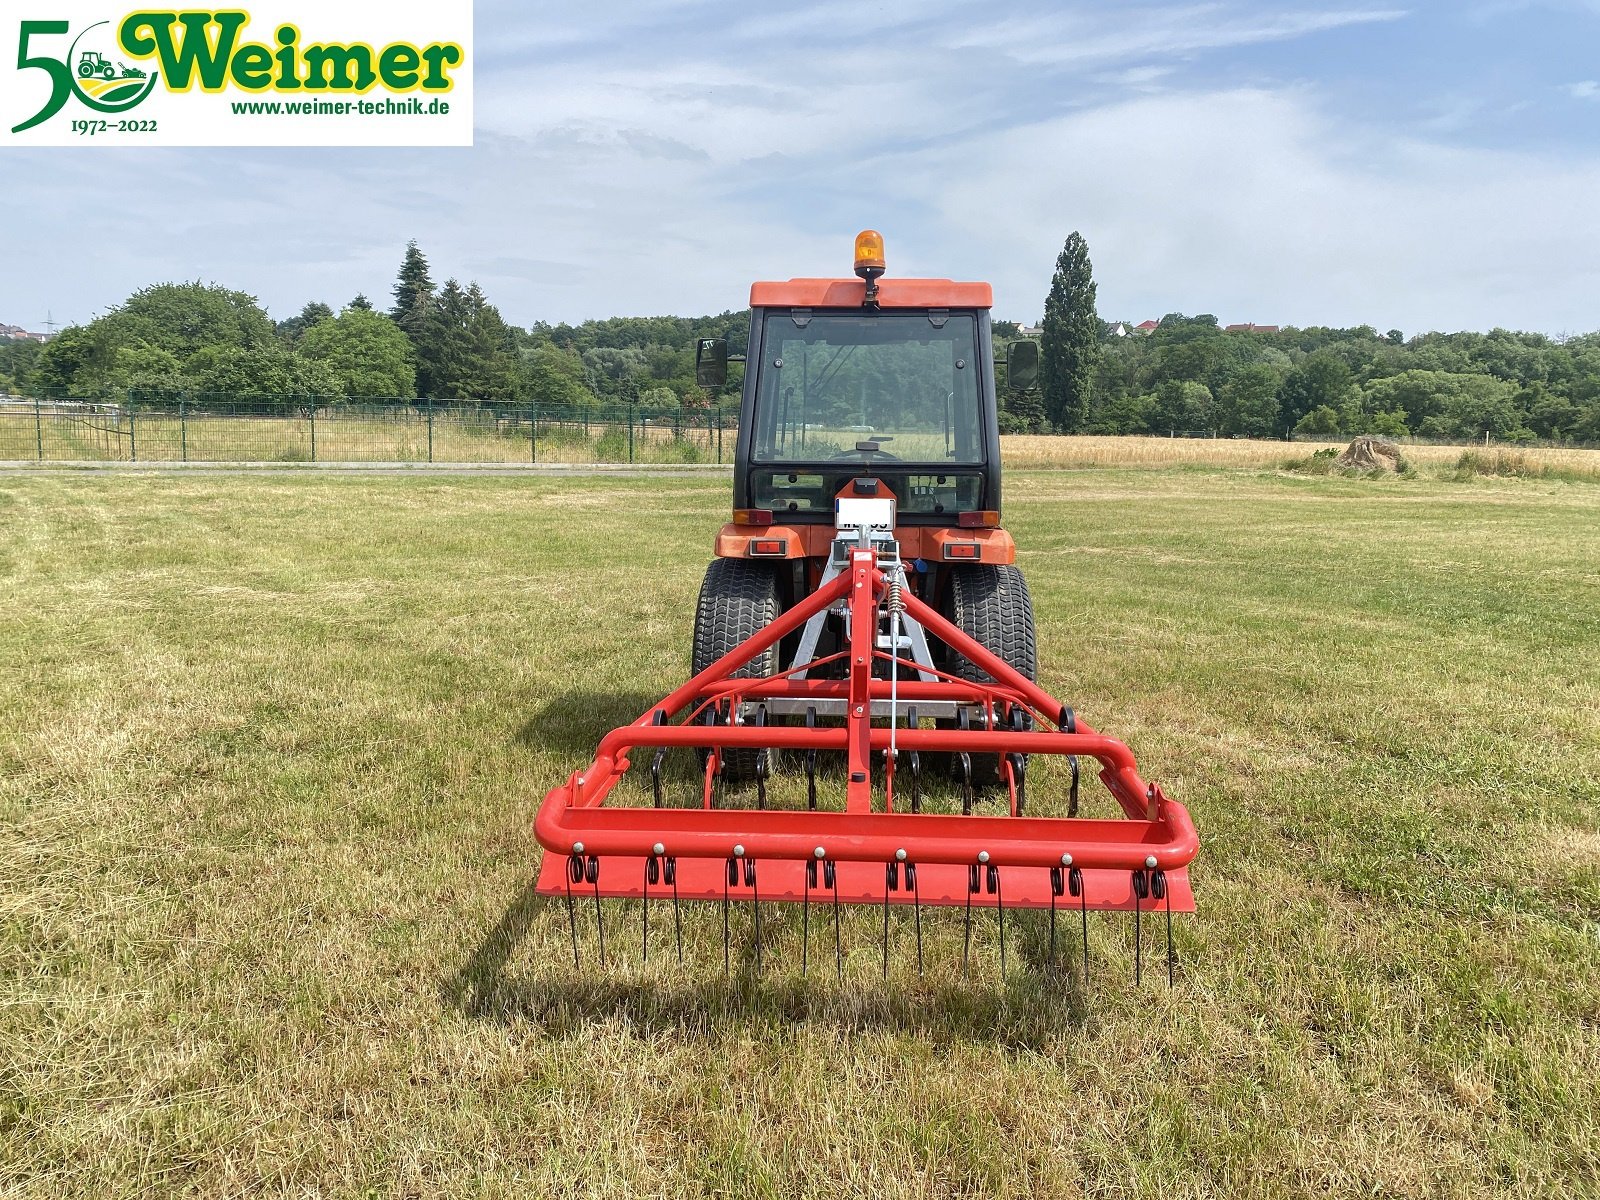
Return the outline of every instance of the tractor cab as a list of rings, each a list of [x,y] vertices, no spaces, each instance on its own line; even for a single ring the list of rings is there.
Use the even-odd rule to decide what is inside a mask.
[[[990,328],[991,286],[937,279],[883,279],[883,239],[868,230],[856,240],[857,279],[799,279],[754,284],[734,475],[734,520],[718,540],[718,557],[821,559],[832,540],[839,497],[881,494],[894,499],[898,539],[908,557],[946,561],[948,544],[957,543],[954,562],[1012,563],[1011,538],[998,528],[1001,496],[997,406]],[[726,345],[706,339],[697,348],[697,373],[703,384],[715,385],[726,378]]]

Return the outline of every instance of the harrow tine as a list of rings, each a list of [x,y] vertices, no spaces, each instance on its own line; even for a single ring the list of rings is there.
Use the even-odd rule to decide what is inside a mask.
[[[1068,884],[1069,894],[1080,899],[1080,903],[1083,963],[1083,984],[1086,990],[1089,978],[1089,957],[1087,911],[1087,896],[1081,869],[1073,865],[1068,872]]]
[[[727,977],[731,973],[730,940],[730,917],[729,908],[730,904],[729,891],[737,870],[734,859],[730,857],[726,861],[726,868],[724,876],[724,892],[722,909],[724,942],[724,973]]]
[[[1002,978],[1006,973],[1006,952],[1004,907],[999,868],[995,865],[989,865],[986,870],[986,891],[996,897],[996,907],[998,926],[1001,969]]]
[[[964,941],[962,963],[962,972],[965,976],[968,972],[971,938],[971,899],[973,894],[977,892],[979,884],[979,873],[976,864],[968,867],[968,886],[964,912]]]
[[[889,891],[893,888],[897,890],[897,878],[898,872],[896,863],[888,863],[885,870],[885,888],[882,906],[882,978],[886,983],[888,976],[888,961],[889,955],[888,946],[889,924]]]
[[[756,972],[760,973],[762,969],[761,909],[755,859],[746,859],[745,864],[745,882],[752,892],[753,906],[754,959]]]
[[[808,860],[805,865],[805,880],[802,905],[803,927],[802,971],[803,978],[808,974],[809,944],[809,899],[811,890],[816,884],[816,860]]]
[[[1077,755],[1068,756],[1068,763],[1070,771],[1070,781],[1068,799],[1068,817],[1077,817],[1079,809],[1079,790],[1080,770]]]
[[[836,960],[836,977],[842,983],[842,962],[841,919],[837,880],[836,865],[831,859],[824,864],[824,880],[832,888]]]
[[[963,751],[958,754],[956,759],[960,773],[962,785],[962,815],[967,816],[972,815],[974,796],[972,762],[970,753]],[[970,714],[963,708],[958,715],[958,728],[964,732],[971,728]]]
[[[1176,958],[1172,938],[1172,920],[1171,899],[1164,871],[1157,869],[1151,872],[1151,888],[1153,897],[1164,901],[1165,917],[1165,952],[1169,988],[1174,987]]]
[[[566,875],[566,899],[575,969],[580,965],[576,921],[575,904],[572,889],[575,879],[581,881],[582,875],[582,864],[580,856],[573,854],[568,859]]]
[[[913,750],[909,752],[908,763],[911,779],[910,812],[921,813],[920,780],[921,772],[919,751]],[[908,709],[907,727],[913,729],[918,728],[918,719],[915,705]]]
[[[757,787],[757,809],[763,811],[766,807],[766,784],[770,771],[770,749],[762,749],[757,752],[754,771]],[[757,708],[753,724],[759,727],[767,726],[767,711],[764,704]]]
[[[1049,949],[1048,960],[1053,969],[1057,962],[1057,900],[1065,892],[1065,879],[1063,867],[1049,868],[1051,897],[1050,902],[1049,935]]]
[[[808,749],[805,756],[806,764],[808,796],[808,809],[814,811],[817,807],[816,769],[818,758],[818,752],[814,749]],[[813,730],[817,728],[817,711],[815,706],[808,706],[806,713],[806,727]]]
[[[665,847],[660,843],[656,843],[651,854],[645,861],[643,870],[644,874],[642,910],[642,961],[647,964],[648,960],[650,926],[649,911],[651,886],[660,884],[662,877],[662,858]]]
[[[1149,881],[1147,873],[1143,870],[1132,872],[1132,889],[1134,897],[1135,966],[1135,987],[1142,985],[1142,901],[1149,895]]]
[[[605,937],[599,880],[599,872],[600,866],[598,857],[590,855],[585,865],[585,878],[593,887],[600,963],[603,968],[606,964]]]
[[[673,889],[674,924],[677,948],[677,958],[680,966],[683,961],[683,945],[680,907],[676,871],[676,861],[674,857],[669,857],[664,860],[663,874],[666,881]]]
[[[654,806],[661,809],[664,805],[662,778],[662,769],[668,748],[664,746],[658,749],[652,760],[651,771]],[[666,724],[666,713],[658,707],[652,715],[652,724],[658,726]]]
[[[917,880],[915,863],[906,862],[905,873],[907,885],[913,891],[918,970],[919,977],[923,974],[924,970],[922,927],[920,915],[920,893]]]

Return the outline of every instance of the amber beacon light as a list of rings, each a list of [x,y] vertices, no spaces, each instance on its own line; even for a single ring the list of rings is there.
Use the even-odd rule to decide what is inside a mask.
[[[886,267],[883,236],[875,230],[864,230],[858,234],[855,240],[854,265],[855,273],[862,278],[869,280],[884,273]]]

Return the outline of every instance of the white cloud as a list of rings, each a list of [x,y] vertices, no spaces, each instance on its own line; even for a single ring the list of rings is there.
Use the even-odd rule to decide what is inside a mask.
[[[887,234],[892,271],[993,279],[1002,316],[1037,318],[1060,241],[1075,227],[1089,238],[1107,314],[1138,319],[1180,309],[1240,320],[1454,327],[1506,324],[1553,330],[1592,327],[1600,270],[1600,227],[1588,201],[1600,190],[1600,161],[1591,155],[1457,149],[1354,124],[1332,96],[1311,88],[1197,90],[1170,62],[1221,45],[1254,44],[1398,18],[1396,9],[1275,12],[1208,4],[1043,11],[1034,22],[974,24],[957,0],[746,15],[687,29],[686,5],[597,0],[569,19],[526,20],[509,0],[480,0],[479,35],[501,65],[479,74],[479,144],[473,151],[252,153],[12,153],[2,201],[10,225],[35,231],[11,244],[0,283],[0,320],[50,306],[84,319],[62,296],[109,304],[157,278],[212,278],[259,294],[280,317],[314,297],[341,304],[358,290],[385,299],[405,241],[419,238],[438,276],[478,277],[513,322],[742,307],[751,277],[843,273],[853,232],[870,224]]]
[[[1600,81],[1592,80],[1586,80],[1565,85],[1565,89],[1573,98],[1581,100],[1593,100],[1600,99]]]
[[[1372,323],[1380,327],[1485,328],[1498,324],[1559,331],[1596,325],[1592,298],[1600,281],[1600,221],[1591,199],[1600,192],[1600,162],[1485,150],[1453,149],[1335,125],[1305,94],[1246,90],[1139,100],[1012,131],[977,149],[966,183],[942,190],[944,227],[978,232],[970,262],[993,261],[999,305],[1020,317],[1039,314],[1051,260],[1067,230],[1080,228],[1091,243],[1103,312],[1136,320],[1178,310],[1267,323]],[[1035,166],[995,189],[984,182],[1027,155]]]

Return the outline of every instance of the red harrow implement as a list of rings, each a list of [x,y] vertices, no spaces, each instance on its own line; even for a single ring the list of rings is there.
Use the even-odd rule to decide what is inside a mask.
[[[1084,964],[1087,972],[1087,911],[1128,910],[1137,913],[1159,907],[1168,914],[1168,968],[1171,973],[1170,912],[1194,910],[1186,868],[1198,850],[1197,834],[1185,808],[1142,779],[1127,746],[1090,728],[1064,705],[909,592],[898,556],[863,529],[842,570],[829,583],[702,671],[635,721],[606,735],[592,764],[549,792],[537,816],[536,834],[547,852],[537,891],[567,900],[577,956],[575,897],[622,897],[642,900],[646,957],[651,899],[753,902],[759,954],[760,902],[789,900],[807,906],[805,958],[809,957],[809,902],[884,905],[912,905],[917,909],[919,966],[921,905],[965,908],[969,942],[973,907],[998,909],[1003,964],[1005,907],[1049,909],[1053,947],[1057,908],[1076,907],[1084,919]],[[1124,814],[1120,819],[1027,816],[1028,760],[1043,755],[1066,756],[1071,766],[1069,813],[1077,812],[1078,759],[1095,759],[1101,780]],[[843,651],[808,664],[813,671],[839,662],[845,678],[803,678],[805,667],[753,678],[738,674],[784,638],[828,610],[840,610],[849,635]],[[992,679],[969,682],[902,657],[902,622],[915,622]],[[922,812],[922,755],[950,754],[964,796],[961,815]],[[808,779],[806,809],[766,808],[768,764],[775,750],[804,755]],[[673,748],[704,753],[703,784],[695,807],[668,806],[661,782],[664,757]],[[758,753],[756,809],[718,807],[723,757],[740,749]],[[972,763],[985,757],[997,758],[1005,815],[973,814]],[[606,803],[638,754],[649,755],[654,805],[622,808]],[[844,754],[847,780],[842,809],[824,810],[817,804],[817,753]],[[942,708],[982,712],[967,728],[922,728],[918,714]],[[799,726],[768,724],[767,710],[784,700],[805,707],[811,719]],[[822,727],[815,713],[843,712],[843,725]]]
[[[809,966],[811,902],[832,906],[836,963],[842,975],[840,905],[882,906],[886,976],[891,907],[912,908],[920,971],[924,905],[964,910],[964,967],[972,945],[973,909],[995,908],[1004,973],[1006,908],[1049,910],[1049,957],[1055,958],[1057,911],[1077,909],[1087,974],[1090,910],[1133,911],[1135,976],[1142,970],[1141,913],[1165,912],[1168,977],[1172,974],[1171,912],[1194,910],[1186,868],[1199,848],[1187,810],[1142,779],[1127,746],[1092,729],[1037,683],[1032,608],[1010,535],[1000,526],[999,440],[986,285],[934,280],[883,280],[882,239],[869,231],[857,239],[857,281],[803,279],[755,286],[735,467],[734,520],[720,534],[695,617],[695,675],[632,723],[604,736],[594,762],[546,795],[535,828],[545,852],[537,892],[566,900],[576,961],[579,901],[594,900],[600,958],[606,957],[602,898],[641,900],[642,945],[648,959],[651,901],[672,900],[678,955],[683,957],[680,900],[721,901],[727,966],[731,904],[752,904],[756,965],[762,953],[761,902],[799,902],[803,911],[802,970]],[[1080,815],[1080,760],[1098,763],[1098,776],[1120,816]],[[691,794],[671,803],[665,766],[671,752],[698,754]],[[705,340],[696,358],[703,384],[724,382],[727,345]],[[768,788],[779,758],[804,763],[805,795]],[[1010,348],[1009,386],[1026,386],[1031,343]],[[625,779],[637,760],[648,765],[649,787]]]

